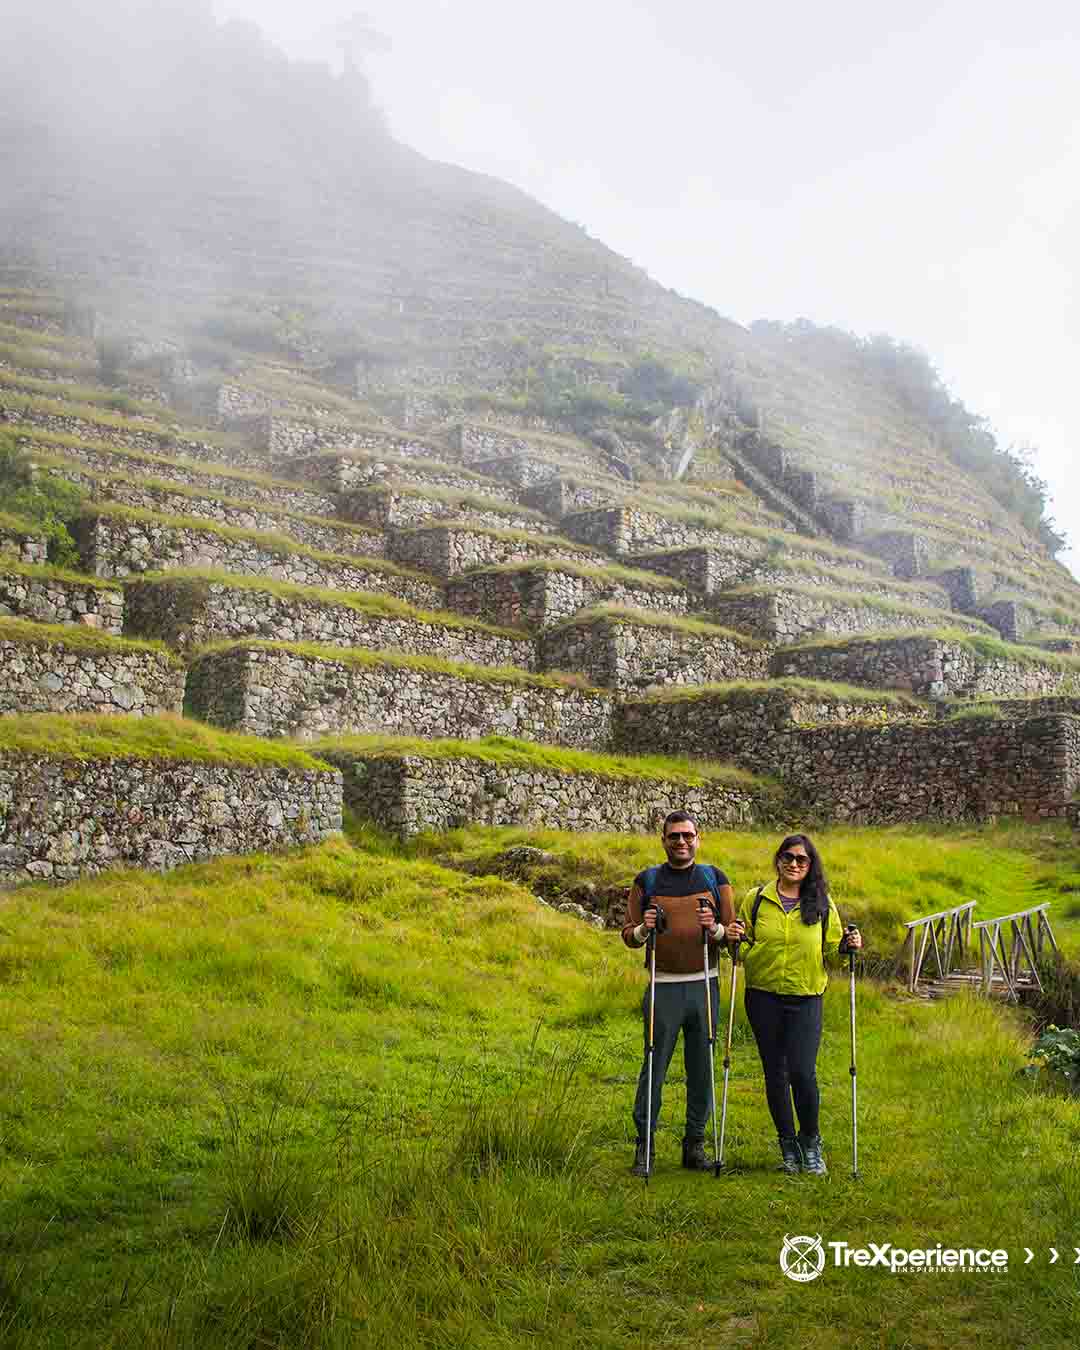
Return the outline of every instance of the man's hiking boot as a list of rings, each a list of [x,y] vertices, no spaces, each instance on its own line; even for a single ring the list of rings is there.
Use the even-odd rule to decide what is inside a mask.
[[[803,1159],[802,1171],[816,1175],[827,1175],[827,1169],[822,1151],[823,1145],[820,1135],[808,1136],[799,1134],[798,1144],[802,1151]]]
[[[651,1151],[647,1157],[646,1142],[640,1139],[636,1142],[634,1162],[631,1169],[633,1176],[645,1177],[655,1170],[655,1142]]]
[[[796,1175],[800,1172],[803,1158],[798,1141],[795,1136],[786,1136],[780,1135],[779,1140],[781,1155],[780,1171],[788,1175]]]
[[[682,1141],[682,1167],[697,1171],[707,1171],[713,1169],[713,1162],[706,1156],[703,1138],[696,1138],[684,1137]]]

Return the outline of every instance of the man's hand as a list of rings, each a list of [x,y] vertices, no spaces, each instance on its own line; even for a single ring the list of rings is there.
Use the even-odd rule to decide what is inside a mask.
[[[735,919],[725,927],[725,936],[729,942],[735,942],[743,940],[745,936],[745,926],[741,920]]]
[[[709,904],[703,902],[698,910],[698,916],[701,927],[707,930],[710,939],[715,939],[720,933],[715,912]]]
[[[642,922],[646,929],[650,931],[654,930],[656,925],[656,908],[651,906],[643,912]]]

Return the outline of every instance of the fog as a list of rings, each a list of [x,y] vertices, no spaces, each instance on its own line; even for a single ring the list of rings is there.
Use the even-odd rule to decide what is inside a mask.
[[[647,269],[658,280],[739,320],[803,317],[863,334],[886,332],[926,351],[956,396],[989,419],[1003,445],[1036,446],[1035,470],[1051,484],[1055,521],[1080,545],[1080,488],[1073,470],[1080,417],[1070,390],[1080,354],[1080,312],[1074,299],[1080,183],[1080,46],[1072,6],[1053,0],[1021,8],[994,0],[912,1],[901,10],[834,0],[810,7],[783,0],[739,8],[694,0],[550,0],[532,10],[483,0],[366,0],[367,24],[389,42],[359,43],[353,51],[395,136],[426,154],[506,179]],[[216,18],[253,21],[290,56],[342,66],[341,21],[356,11],[334,0],[153,0],[0,0],[6,42],[0,54],[0,102],[15,99],[32,115],[35,101],[89,134],[118,136],[177,115],[175,102],[163,117],[161,94],[170,81],[192,90],[189,36]],[[150,8],[171,40],[172,70],[145,58],[130,14]],[[195,95],[182,110],[210,142],[230,136],[235,107],[204,105]],[[292,80],[297,108],[329,98],[327,74],[280,65],[280,80]],[[34,16],[37,44],[20,45],[20,14]]]
[[[1073,293],[1080,241],[1080,41],[1073,4],[1052,0],[1021,6],[999,0],[910,0],[904,7],[826,0],[812,6],[781,0],[740,7],[706,0],[550,0],[534,9],[480,0],[366,0],[369,21],[391,39],[392,50],[365,58],[375,95],[398,136],[426,153],[507,178],[649,270],[657,279],[739,320],[806,317],[866,334],[885,331],[926,351],[956,396],[990,420],[1003,444],[1037,446],[1036,471],[1051,484],[1056,522],[1080,546],[1080,485],[1076,469],[1080,411],[1071,391],[1080,360],[1080,311]],[[301,9],[278,0],[220,0],[218,13],[254,18],[291,53],[340,60],[332,26],[349,7],[329,0],[311,0]],[[1076,546],[1065,560],[1080,568]]]

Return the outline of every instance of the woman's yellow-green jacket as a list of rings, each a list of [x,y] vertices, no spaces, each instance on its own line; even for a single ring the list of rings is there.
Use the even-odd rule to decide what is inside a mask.
[[[824,956],[837,953],[844,931],[836,906],[830,899],[827,926],[818,921],[811,925],[803,923],[798,904],[785,915],[774,881],[762,887],[756,925],[750,921],[758,891],[757,887],[747,893],[740,905],[737,917],[743,923],[746,937],[739,953],[744,966],[747,987],[788,995],[819,995],[825,991],[828,979]]]

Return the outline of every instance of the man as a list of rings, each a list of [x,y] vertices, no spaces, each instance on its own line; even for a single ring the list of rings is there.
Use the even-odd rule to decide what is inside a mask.
[[[658,903],[666,914],[667,928],[655,937],[656,988],[653,1027],[654,1056],[651,1113],[648,1101],[648,1069],[649,989],[644,996],[645,1056],[638,1083],[633,1113],[637,1139],[633,1173],[642,1176],[651,1171],[656,1142],[649,1135],[649,1121],[654,1132],[660,1112],[663,1083],[679,1034],[682,1030],[687,1092],[685,1131],[682,1143],[682,1166],[695,1170],[709,1170],[712,1165],[704,1150],[705,1129],[710,1117],[712,1090],[708,1047],[710,1032],[706,1010],[704,936],[707,932],[711,1004],[715,1020],[718,996],[716,959],[727,925],[734,920],[733,887],[722,870],[695,862],[700,840],[695,819],[684,811],[672,811],[663,822],[662,841],[668,862],[638,874],[630,891],[623,941],[630,947],[643,947],[655,928]]]

